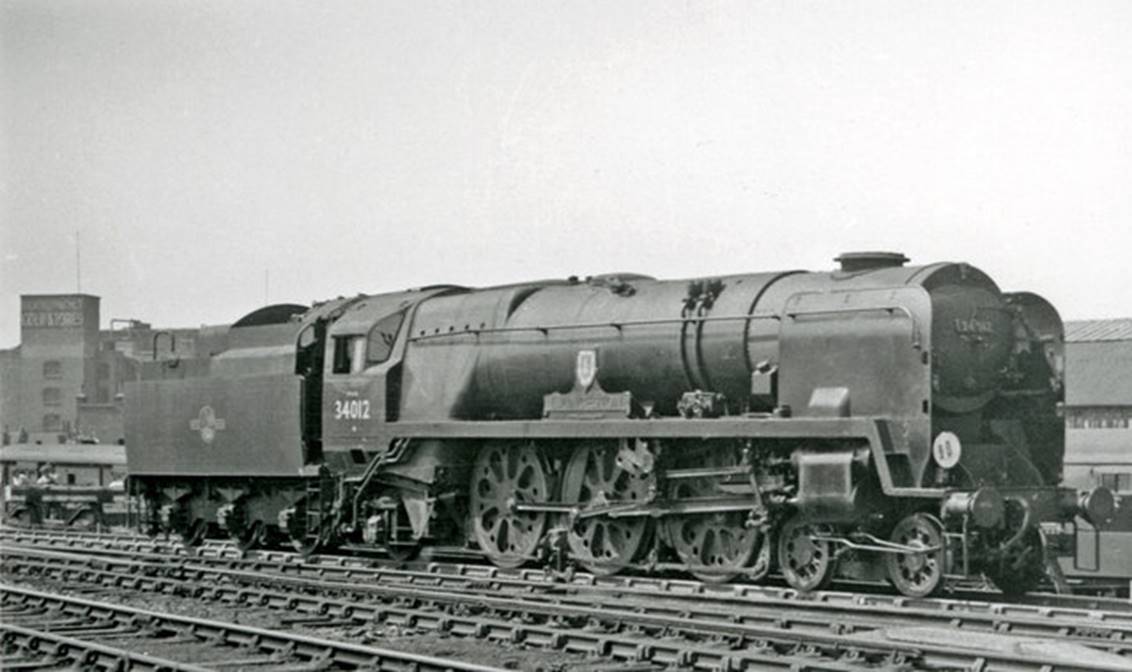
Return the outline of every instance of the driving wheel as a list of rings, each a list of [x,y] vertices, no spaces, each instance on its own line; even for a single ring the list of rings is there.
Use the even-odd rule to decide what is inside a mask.
[[[542,512],[515,512],[513,506],[518,503],[539,503],[548,501],[550,480],[548,466],[541,453],[533,443],[491,442],[484,447],[477,458],[470,487],[470,504],[474,533],[480,547],[493,564],[507,568],[516,568],[533,558],[546,526],[546,514]]]
[[[573,558],[596,575],[614,574],[638,559],[649,548],[651,519],[647,516],[618,516],[597,513],[604,509],[612,510],[618,505],[632,505],[647,502],[655,481],[655,474],[628,471],[616,462],[619,447],[617,441],[585,443],[574,450],[563,479],[562,501],[581,505],[582,511],[576,519],[568,536],[568,542]],[[585,515],[588,511],[599,515]]]
[[[703,581],[717,583],[726,582],[741,574],[754,572],[752,578],[756,580],[763,578],[769,568],[769,545],[765,533],[758,527],[748,526],[749,511],[726,511],[709,513],[676,515],[665,519],[664,525],[668,541],[690,573]],[[669,481],[667,496],[670,501],[698,499],[727,496],[720,488],[717,477],[687,478]],[[713,451],[701,459],[699,467],[733,467],[738,462],[728,451]]]

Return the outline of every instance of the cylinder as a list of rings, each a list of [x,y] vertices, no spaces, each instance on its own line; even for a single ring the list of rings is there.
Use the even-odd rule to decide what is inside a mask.
[[[969,516],[971,520],[977,527],[986,528],[992,528],[998,526],[1004,520],[1005,503],[1001,494],[993,488],[984,487],[974,491],[957,492],[949,493],[942,503],[941,508],[941,517],[945,519],[953,517]]]

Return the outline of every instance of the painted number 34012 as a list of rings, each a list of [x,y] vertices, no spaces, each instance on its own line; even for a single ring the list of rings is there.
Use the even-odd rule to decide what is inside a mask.
[[[348,400],[334,400],[334,414],[336,420],[366,420],[370,419],[370,400],[365,400],[352,399]]]

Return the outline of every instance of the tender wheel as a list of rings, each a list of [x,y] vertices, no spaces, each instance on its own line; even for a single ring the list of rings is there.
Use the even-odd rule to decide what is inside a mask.
[[[207,535],[209,525],[207,521],[202,518],[198,518],[182,533],[182,543],[187,547],[195,547],[202,544]]]
[[[642,503],[647,500],[655,480],[654,474],[633,474],[617,464],[618,446],[616,442],[584,444],[574,450],[563,480],[562,501],[583,505],[583,517],[587,508],[599,508],[609,505]],[[597,575],[614,574],[636,560],[649,545],[650,518],[643,516],[612,517],[600,515],[577,518],[568,536],[568,541],[572,555],[587,569]]]
[[[778,550],[778,564],[788,584],[799,591],[807,592],[823,588],[829,584],[833,575],[834,563],[829,541],[815,539],[813,535],[828,535],[831,531],[828,526],[812,524],[796,516],[788,520],[782,527],[779,533]]]
[[[240,551],[245,552],[255,549],[264,547],[268,545],[268,530],[262,521],[254,521],[245,528],[232,531],[230,536],[234,540],[237,547]]]
[[[917,512],[902,519],[895,527],[890,538],[896,544],[926,549],[935,549],[916,554],[885,553],[884,560],[887,574],[890,581],[900,593],[913,597],[924,597],[936,591],[942,582],[946,569],[946,540],[941,522],[933,516]]]
[[[319,554],[335,550],[339,544],[337,537],[329,530],[321,530],[309,535],[299,536],[288,536],[289,544],[306,559]]]
[[[291,546],[305,558],[336,549],[342,540],[335,532],[334,518],[328,513],[318,516],[308,510],[309,503],[305,498],[279,515],[279,529]],[[315,506],[320,505],[316,498]],[[312,522],[316,524],[308,527]]]
[[[291,547],[300,554],[303,558],[309,558],[327,549],[324,546],[316,536],[308,539],[297,539],[291,538],[289,539]]]
[[[754,580],[763,578],[769,568],[769,545],[766,534],[757,527],[747,527],[749,513],[742,511],[675,516],[665,519],[664,526],[668,542],[693,575],[707,582],[727,582],[742,573],[755,570]],[[718,478],[679,479],[671,481],[667,492],[669,500],[683,500],[714,497],[728,494],[720,491]],[[711,467],[734,466],[735,462],[728,453],[715,451],[705,456],[700,466]]]
[[[470,487],[470,508],[476,540],[491,562],[501,567],[512,568],[520,566],[533,558],[546,526],[546,513],[515,513],[512,507],[518,502],[535,503],[548,501],[549,483],[548,468],[539,450],[532,444],[506,443],[488,443],[477,458]]]
[[[1000,553],[998,558],[985,568],[985,573],[998,589],[1007,595],[1019,595],[1036,590],[1045,577],[1043,542],[1039,530],[1032,528],[1025,533],[1020,541],[1011,548]]]

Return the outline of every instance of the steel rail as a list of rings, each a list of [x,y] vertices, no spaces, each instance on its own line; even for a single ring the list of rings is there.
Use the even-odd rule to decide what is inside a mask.
[[[499,579],[508,578],[527,580],[562,581],[563,572],[533,568],[503,569],[493,566],[433,560],[405,562],[353,555],[321,554],[306,558],[292,551],[274,550],[241,551],[226,540],[210,540],[197,548],[189,548],[177,541],[156,541],[144,536],[65,532],[19,527],[0,527],[0,537],[98,552],[126,551],[255,563],[292,567],[321,567],[328,571],[386,572],[415,568],[423,573]],[[651,587],[665,593],[716,595],[727,594],[796,600],[903,606],[918,605],[928,609],[958,609],[964,604],[984,603],[987,611],[1044,614],[1055,614],[1062,609],[1087,611],[1132,612],[1132,603],[1118,598],[1093,595],[1062,595],[1038,593],[1014,597],[1008,602],[992,601],[987,597],[1003,598],[1000,593],[962,587],[938,597],[909,597],[877,591],[874,585],[860,584],[857,592],[828,591],[800,594],[795,589],[767,584],[759,585],[744,583],[713,584],[698,580],[628,574],[600,577],[583,572],[568,572],[568,584],[636,588]]]
[[[61,529],[2,526],[0,530],[0,537],[18,540],[31,540],[65,547],[89,549],[112,548],[123,550],[171,554],[172,555],[192,555],[194,550],[186,547],[178,540],[163,540],[132,533],[117,533],[95,532]],[[233,551],[238,552],[233,545]]]
[[[530,598],[503,598],[480,594],[464,595],[414,588],[337,584],[291,577],[266,577],[259,573],[230,570],[213,570],[207,573],[211,588],[197,591],[206,598],[240,603],[249,602],[348,618],[386,616],[397,609],[386,604],[375,606],[369,598],[379,596],[387,602],[413,602],[448,611],[449,616],[433,625],[448,623],[459,616],[458,609],[471,599],[476,606],[496,613],[565,621],[581,619],[615,628],[627,627],[670,636],[677,634],[690,641],[705,637],[724,638],[744,647],[755,641],[763,647],[782,647],[853,659],[892,656],[898,659],[917,659],[936,664],[967,666],[973,664],[971,652],[957,652],[953,642],[939,643],[930,637],[903,641],[910,628],[873,626],[870,631],[845,634],[849,627],[829,627],[831,614],[824,615],[824,629],[798,630],[796,621],[783,614],[775,625],[752,624],[735,612],[710,613],[685,608],[682,612],[643,607],[633,608],[585,603],[568,604],[561,596],[549,601]],[[1112,656],[1080,645],[1059,651],[1034,649],[1034,638],[1008,637],[992,632],[965,632],[964,637],[985,638],[976,658],[993,660],[986,669],[1045,669],[1053,663],[1060,669],[1129,669],[1129,659]],[[169,591],[184,584],[184,580],[140,575],[75,569],[80,573],[99,573],[125,587]],[[334,600],[310,593],[257,591],[215,582],[222,577],[250,584],[282,583],[309,591],[348,593],[361,601]],[[989,636],[1002,651],[987,650]],[[1081,668],[1075,664],[1083,658],[1089,663]],[[417,623],[411,613],[398,614]],[[1082,643],[1094,644],[1095,640],[1085,638]]]
[[[39,661],[30,663],[29,667],[53,667],[64,662],[72,663],[73,669],[89,670],[94,669],[118,670],[122,669],[139,670],[151,670],[155,672],[210,672],[210,668],[163,658],[66,636],[49,631],[25,627],[0,621],[0,645],[5,650],[15,649],[27,655],[40,657]],[[8,666],[21,667],[14,661],[9,661],[5,664],[0,664],[0,668]]]
[[[436,671],[441,672],[502,672],[503,668],[499,668],[381,648],[200,618],[155,612],[111,603],[61,595],[0,583],[0,601],[8,607],[14,604],[42,606],[85,618],[99,617],[145,624],[190,633],[197,638],[214,640],[277,653],[281,652],[309,660],[328,661],[347,669]]]
[[[280,551],[253,551],[241,557],[223,545],[217,545],[194,556],[175,554],[177,558],[193,558],[202,564],[221,563],[228,567],[295,575],[312,575],[323,578],[340,577],[345,580],[367,579],[372,582],[394,581],[440,587],[459,588],[471,582],[489,582],[494,586],[547,590],[548,584],[559,590],[566,585],[579,590],[645,593],[676,597],[690,596],[698,600],[726,600],[775,604],[782,608],[840,608],[851,611],[867,609],[876,614],[890,611],[927,620],[934,613],[941,623],[963,618],[983,619],[994,630],[1011,630],[1017,625],[1037,635],[1049,629],[1040,623],[1077,618],[1085,631],[1093,631],[1100,620],[1106,628],[1132,624],[1132,605],[1125,601],[1092,597],[1037,595],[1024,597],[1025,602],[995,602],[937,597],[912,598],[887,594],[826,591],[804,594],[787,588],[739,583],[715,584],[692,580],[633,576],[598,577],[580,572],[564,581],[563,577],[540,569],[503,570],[492,566],[445,563],[418,563],[415,570],[402,563],[375,564],[375,560],[336,556],[318,556],[305,561],[296,553]],[[136,559],[157,560],[161,553],[141,557],[134,551],[127,556]],[[64,539],[61,543],[65,548],[73,546]],[[93,550],[90,545],[83,544],[82,549]],[[115,554],[112,548],[102,553]]]
[[[831,651],[797,638],[786,646],[765,640],[751,640],[712,633],[692,642],[675,630],[637,627],[626,628],[560,615],[537,623],[521,604],[512,604],[510,609],[499,609],[498,603],[487,609],[478,604],[459,604],[448,610],[439,609],[431,600],[406,595],[387,603],[372,600],[350,601],[303,593],[251,589],[232,585],[201,585],[174,578],[68,567],[61,571],[74,573],[79,580],[130,590],[175,594],[234,605],[253,606],[309,615],[338,622],[347,621],[358,625],[385,623],[413,629],[426,629],[458,636],[477,638],[616,659],[628,662],[644,662],[690,669],[732,672],[767,669],[849,671],[882,663],[899,665],[918,656],[918,650],[912,645],[881,646],[856,645],[847,650]]]
[[[641,605],[653,613],[721,620],[789,626],[793,631],[827,632],[834,621],[842,633],[912,624],[950,626],[968,632],[991,632],[1053,637],[1093,645],[1101,642],[1111,651],[1132,655],[1132,616],[1094,611],[1042,609],[1013,613],[1008,609],[996,609],[980,603],[950,602],[943,608],[927,608],[915,605],[869,604],[863,600],[851,602],[832,602],[768,596],[764,594],[733,594],[658,593],[654,589],[620,586],[613,588],[508,578],[481,578],[399,570],[366,570],[348,569],[336,574],[325,567],[206,559],[179,559],[176,565],[154,565],[151,558],[133,556],[98,562],[102,569],[116,564],[129,574],[160,572],[163,577],[177,574],[189,580],[236,578],[242,581],[360,591],[401,589],[416,590],[443,590],[447,595],[470,598],[482,595],[498,596],[505,592],[532,600],[551,600],[557,605],[601,606],[613,602],[621,606]],[[82,567],[92,566],[90,558],[62,552],[10,546],[0,553],[28,563],[38,557]],[[304,581],[319,580],[317,586]]]
[[[296,552],[280,550],[258,550],[242,552],[227,540],[210,540],[200,547],[187,548],[177,540],[159,541],[136,535],[108,535],[97,533],[0,527],[0,536],[66,548],[106,553],[117,551],[227,560],[233,563],[248,563],[268,569],[273,565],[301,573],[314,565],[324,574],[344,573],[348,576],[369,575],[376,579],[411,568],[430,575],[457,577],[464,580],[472,577],[495,580],[564,581],[563,573],[535,568],[501,569],[491,565],[433,561],[399,562],[367,556],[324,554],[305,558]],[[1036,593],[1011,598],[1005,603],[999,593],[976,589],[957,589],[947,593],[948,597],[915,598],[893,595],[868,584],[860,584],[854,593],[847,590],[819,591],[806,594],[772,584],[730,583],[719,584],[687,579],[630,574],[600,577],[584,572],[568,572],[566,581],[573,585],[597,586],[608,589],[631,588],[639,589],[650,588],[663,594],[732,595],[763,599],[799,600],[860,605],[907,607],[965,611],[981,607],[993,614],[1031,614],[1037,616],[1057,616],[1063,611],[1132,613],[1132,603],[1126,600],[1092,595],[1067,595]]]

